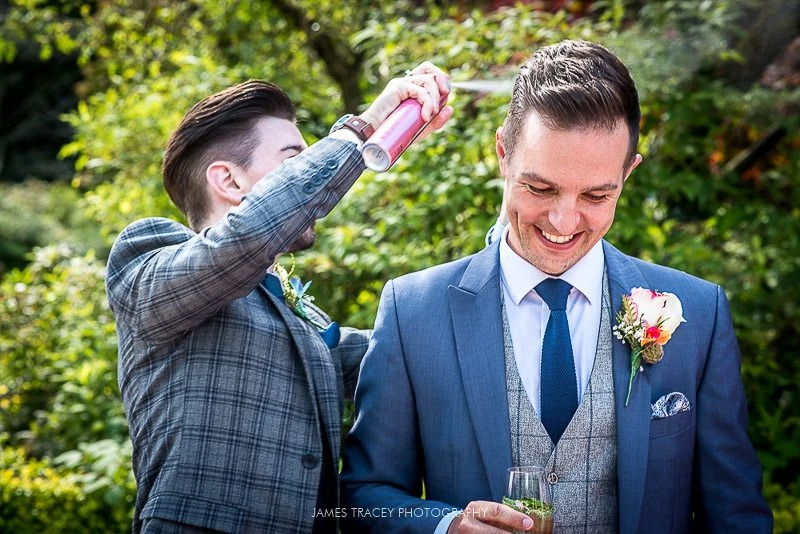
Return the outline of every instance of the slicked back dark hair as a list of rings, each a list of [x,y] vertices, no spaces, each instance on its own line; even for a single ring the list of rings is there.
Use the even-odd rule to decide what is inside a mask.
[[[639,99],[635,84],[626,66],[610,51],[599,44],[583,41],[568,40],[538,49],[521,68],[515,82],[511,101],[503,129],[504,147],[506,151],[506,158],[510,158],[522,136],[529,113],[535,111],[547,127],[554,130],[587,129],[601,129],[611,131],[618,125],[620,120],[624,120],[629,130],[629,146],[626,162],[626,167],[632,163],[636,154],[639,136],[640,114]]]
[[[261,80],[248,80],[205,98],[193,106],[186,114],[170,137],[163,157],[162,170],[163,184],[170,198],[187,218],[190,226],[197,231],[209,213],[209,203],[205,175],[208,165],[217,160],[228,160],[246,169],[250,165],[252,156],[260,140],[256,128],[258,121],[266,116],[295,121],[295,109],[289,97],[276,85]]]

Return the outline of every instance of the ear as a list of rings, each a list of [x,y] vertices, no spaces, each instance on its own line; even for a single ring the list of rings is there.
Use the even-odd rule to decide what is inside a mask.
[[[232,163],[225,161],[215,161],[208,166],[206,170],[206,178],[213,196],[220,198],[230,205],[236,205],[240,204],[244,193],[237,182],[234,172],[236,168]]]
[[[497,128],[496,133],[496,151],[498,158],[501,172],[504,177],[506,176],[506,152],[504,144],[503,128],[502,126]]]
[[[642,161],[643,160],[642,155],[637,153],[633,161],[625,172],[624,181],[627,181],[628,178],[632,172]]]

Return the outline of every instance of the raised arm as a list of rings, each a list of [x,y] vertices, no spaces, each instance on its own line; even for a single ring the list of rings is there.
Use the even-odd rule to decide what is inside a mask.
[[[333,139],[324,139],[297,156],[288,160],[256,184],[251,192],[245,195],[240,205],[230,209],[224,218],[196,235],[177,223],[163,219],[145,219],[132,224],[120,236],[112,249],[108,264],[107,286],[110,304],[116,315],[127,316],[140,335],[154,341],[166,340],[201,323],[229,302],[248,294],[257,286],[276,257],[316,219],[323,217],[331,210],[365,168],[355,144]]]

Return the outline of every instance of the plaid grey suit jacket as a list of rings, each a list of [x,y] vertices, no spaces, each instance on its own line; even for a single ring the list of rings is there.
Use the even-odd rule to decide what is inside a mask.
[[[343,328],[339,347],[329,350],[314,327],[294,315],[284,303],[270,294],[261,284],[267,270],[279,254],[316,219],[328,213],[365,169],[354,143],[325,138],[263,178],[223,220],[197,234],[179,223],[163,218],[143,219],[128,226],[116,240],[108,260],[107,295],[116,318],[119,341],[119,383],[134,449],[133,466],[138,485],[133,530],[137,533],[147,517],[174,521],[225,532],[311,532],[323,461],[337,473],[343,395],[352,395],[360,362],[368,344],[369,332]],[[327,457],[323,457],[323,439],[327,439]]]

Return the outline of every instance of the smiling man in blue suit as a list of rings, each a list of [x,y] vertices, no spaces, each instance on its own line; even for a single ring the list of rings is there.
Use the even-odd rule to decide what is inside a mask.
[[[725,295],[720,287],[684,273],[626,256],[602,239],[611,225],[624,183],[642,158],[637,152],[640,115],[638,95],[627,68],[606,48],[587,42],[567,41],[538,50],[519,72],[505,123],[497,134],[497,151],[505,181],[507,227],[499,240],[472,256],[388,282],[382,295],[374,335],[362,366],[356,394],[356,421],[346,444],[342,481],[350,531],[395,532],[492,532],[530,529],[530,519],[502,504],[508,468],[518,465],[541,465],[552,490],[556,533],[598,533],[771,532],[772,518],[761,492],[761,467],[747,435],[746,402],[740,375],[740,356]],[[624,297],[636,287],[671,293],[681,302],[684,321],[664,346],[661,360],[638,369],[627,401],[632,349],[612,334]]]

